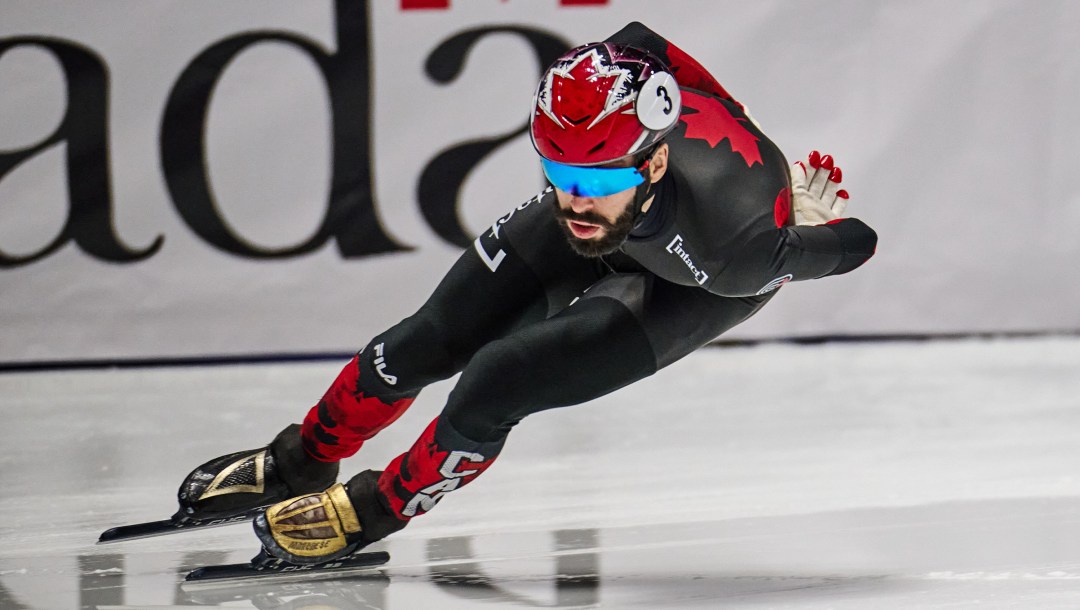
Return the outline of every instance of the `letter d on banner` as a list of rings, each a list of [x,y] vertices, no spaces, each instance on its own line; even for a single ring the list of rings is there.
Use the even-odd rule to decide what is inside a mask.
[[[251,32],[227,38],[206,49],[191,62],[180,76],[170,94],[162,124],[160,143],[165,179],[177,210],[191,229],[215,247],[234,254],[255,258],[280,258],[313,252],[333,236],[343,257],[348,258],[411,249],[397,243],[386,234],[375,211],[370,135],[371,109],[370,100],[371,76],[368,4],[365,0],[336,0],[335,10],[338,51],[326,53],[315,42],[297,35],[279,32]],[[203,157],[208,106],[213,89],[227,65],[247,47],[263,42],[286,43],[306,53],[323,74],[329,91],[333,124],[333,152],[332,183],[327,213],[317,233],[301,244],[279,249],[262,248],[245,240],[227,225],[218,210],[210,187]]]

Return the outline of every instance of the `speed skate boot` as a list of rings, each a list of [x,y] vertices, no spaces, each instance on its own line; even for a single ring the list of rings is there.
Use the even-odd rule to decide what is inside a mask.
[[[307,493],[322,491],[335,483],[339,470],[338,462],[322,462],[308,455],[302,444],[299,424],[292,424],[279,433],[268,446],[229,454],[207,462],[190,473],[181,485],[178,494],[180,510],[176,518],[198,521],[222,519],[244,516],[251,517],[259,510],[288,498]]]
[[[378,483],[382,471],[367,470],[355,476],[345,486],[339,483],[320,493],[307,494],[275,504],[254,519],[254,529],[268,554],[292,564],[315,564],[327,562],[349,555],[366,546],[404,528],[408,523],[394,514]]]

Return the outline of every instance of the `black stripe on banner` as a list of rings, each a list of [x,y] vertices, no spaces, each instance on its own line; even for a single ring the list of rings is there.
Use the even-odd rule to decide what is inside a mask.
[[[180,357],[157,357],[135,358],[33,361],[21,362],[0,362],[0,373],[90,369],[115,369],[214,366],[277,363],[331,361],[346,361],[355,356],[355,352],[318,352],[307,353],[246,354]],[[935,333],[857,334],[846,335],[834,334],[755,339],[742,339],[718,340],[709,344],[706,348],[738,348],[772,344],[814,345],[834,343],[877,343],[976,340],[1069,337],[1080,337],[1080,329],[1073,330]]]

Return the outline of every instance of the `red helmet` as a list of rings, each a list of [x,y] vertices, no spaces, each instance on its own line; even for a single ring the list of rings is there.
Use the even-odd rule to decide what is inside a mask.
[[[591,43],[572,50],[561,57],[545,72],[536,91],[530,125],[533,144],[540,155],[549,160],[564,164],[585,166],[604,164],[636,153],[656,143],[675,127],[680,111],[680,93],[676,81],[662,61],[652,54],[638,48],[608,43]]]

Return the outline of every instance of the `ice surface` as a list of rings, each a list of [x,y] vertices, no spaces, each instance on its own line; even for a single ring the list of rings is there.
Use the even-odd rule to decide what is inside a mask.
[[[258,548],[246,525],[104,546],[93,545],[99,532],[113,525],[166,518],[175,510],[175,487],[191,467],[218,454],[263,444],[288,422],[300,419],[344,363],[326,363],[0,374],[0,541],[0,609],[225,607],[366,609],[373,608],[613,607],[618,608],[1080,608],[1080,339],[1042,339],[752,347],[703,350],[649,379],[587,405],[533,415],[515,429],[499,462],[477,482],[450,495],[434,510],[379,546],[393,555],[385,570],[330,580],[264,582],[229,588],[179,586],[184,573],[198,564],[247,560]],[[426,389],[410,412],[345,463],[345,473],[381,466],[408,446],[443,404],[451,382]]]

